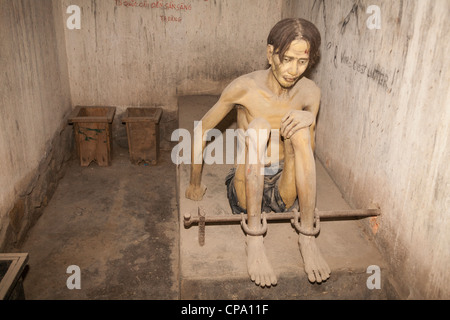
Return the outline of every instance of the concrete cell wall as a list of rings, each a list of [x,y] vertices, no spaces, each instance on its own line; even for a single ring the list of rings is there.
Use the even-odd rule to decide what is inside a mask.
[[[72,98],[74,105],[113,105],[119,107],[153,105],[161,106],[168,111],[177,111],[177,96],[193,94],[218,94],[228,82],[240,75],[265,67],[265,41],[271,26],[281,17],[281,0],[271,1],[250,0],[244,2],[236,0],[207,1],[203,0],[181,1],[119,1],[63,0],[63,15],[66,19],[70,16],[65,10],[70,5],[78,5],[81,9],[81,30],[65,30]]]
[[[9,229],[23,234],[23,219],[29,219],[23,208],[40,206],[46,196],[40,192],[30,200],[17,201],[33,191],[44,174],[39,168],[45,168],[49,153],[66,145],[60,140],[58,148],[51,144],[66,127],[66,118],[73,105],[114,105],[119,107],[153,105],[163,106],[168,113],[177,113],[177,96],[191,94],[218,94],[228,82],[240,75],[265,67],[265,41],[270,28],[283,16],[300,16],[315,22],[322,34],[322,60],[310,76],[322,87],[322,101],[317,130],[317,155],[325,165],[352,206],[365,207],[372,202],[378,202],[383,212],[375,239],[391,266],[403,297],[448,298],[450,292],[448,219],[450,170],[448,165],[450,111],[448,41],[448,24],[449,2],[445,0],[396,1],[342,0],[277,0],[164,1],[68,0],[0,0],[0,67],[0,169],[0,252]],[[365,23],[371,15],[366,13],[368,5],[378,5],[381,10],[381,30],[369,30]],[[68,30],[66,20],[71,16],[66,11],[71,4],[81,7],[81,30]],[[188,4],[184,9],[151,7],[156,3]],[[51,179],[43,179],[44,187]]]
[[[41,173],[37,172],[39,165],[52,149],[51,142],[54,138],[62,130],[64,119],[71,110],[70,97],[65,49],[57,43],[63,44],[63,33],[57,31],[56,25],[62,18],[54,12],[60,12],[59,3],[46,0],[0,0],[0,109],[0,252],[12,224],[15,232],[19,232],[25,220],[30,219],[26,215],[26,204],[20,203],[18,210],[12,210],[18,198],[30,192],[30,185]]]
[[[447,0],[401,1],[353,1],[349,0],[327,1],[284,1],[283,17],[298,16],[313,21],[322,33],[322,59],[312,76],[322,89],[322,99],[317,130],[317,155],[325,165],[351,205],[355,207],[366,207],[372,202],[379,203],[384,214],[378,221],[378,232],[375,239],[389,262],[400,293],[408,298],[450,298],[450,237],[449,233],[450,183],[449,151],[450,97],[449,89],[450,65],[448,55],[450,48],[448,41],[450,4]],[[369,29],[366,23],[374,14],[365,12],[370,5],[377,5],[381,10],[381,29]]]

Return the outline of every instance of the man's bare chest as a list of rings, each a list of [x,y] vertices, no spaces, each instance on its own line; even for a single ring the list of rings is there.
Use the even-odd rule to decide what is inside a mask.
[[[303,104],[297,95],[293,96],[277,97],[267,94],[264,92],[256,92],[246,96],[242,101],[239,107],[239,112],[242,112],[246,119],[246,122],[249,123],[257,118],[262,118],[269,122],[272,129],[279,129],[281,125],[281,121],[288,112],[292,110],[300,110],[303,108]]]

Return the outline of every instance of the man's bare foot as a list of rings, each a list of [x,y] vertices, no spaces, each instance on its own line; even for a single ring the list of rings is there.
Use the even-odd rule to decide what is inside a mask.
[[[186,190],[185,195],[186,198],[196,201],[201,201],[206,191],[206,186],[202,184],[199,186],[197,186],[190,184]]]
[[[263,242],[263,236],[253,236],[247,235],[247,262],[248,272],[250,276],[252,281],[254,281],[256,285],[263,287],[265,286],[269,287],[277,284],[277,279],[275,274],[268,260],[265,252],[265,248]]]
[[[320,283],[327,280],[330,276],[331,271],[327,263],[323,258],[321,253],[316,244],[315,237],[311,236],[307,236],[300,234],[299,237],[299,243],[301,254],[303,258],[306,273],[307,273],[309,281],[313,283],[315,282]]]

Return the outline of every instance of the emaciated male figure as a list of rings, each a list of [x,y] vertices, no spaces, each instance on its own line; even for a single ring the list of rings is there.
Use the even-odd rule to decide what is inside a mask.
[[[258,71],[239,77],[226,87],[217,103],[212,107],[202,119],[202,136],[217,125],[233,108],[237,106],[237,123],[239,129],[267,130],[276,129],[280,130],[279,141],[279,166],[282,170],[270,177],[260,174],[265,165],[259,156],[267,150],[271,150],[272,136],[266,135],[267,139],[262,139],[260,135],[248,137],[246,141],[246,154],[256,153],[258,161],[251,163],[246,157],[246,164],[239,164],[227,178],[229,201],[234,213],[248,212],[248,227],[253,230],[258,230],[261,225],[261,206],[269,207],[277,213],[299,205],[301,225],[309,231],[313,231],[316,196],[316,176],[314,156],[315,127],[320,101],[320,90],[314,82],[301,75],[318,60],[321,39],[319,32],[313,24],[303,19],[284,19],[274,26],[268,37],[267,56],[270,65],[270,69]],[[266,255],[262,236],[254,236],[247,234],[247,268],[252,281],[263,287],[277,284],[277,278]],[[329,278],[330,270],[316,245],[315,237],[299,233],[299,246],[309,281],[321,283]],[[186,191],[186,197],[199,202],[207,189],[201,182],[202,164],[191,164],[190,184]],[[204,140],[201,152],[207,144]]]

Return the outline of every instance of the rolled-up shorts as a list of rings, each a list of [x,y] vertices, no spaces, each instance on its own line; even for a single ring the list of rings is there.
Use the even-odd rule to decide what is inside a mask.
[[[280,213],[281,212],[292,211],[294,208],[299,210],[298,198],[291,207],[286,209],[286,205],[282,199],[278,188],[279,180],[282,174],[283,166],[281,162],[278,172],[264,176],[264,182],[262,204],[262,211],[267,213],[272,212]],[[225,183],[227,187],[227,195],[231,209],[233,214],[248,213],[239,204],[239,203],[234,185],[234,181],[236,168],[232,168],[225,179]]]

